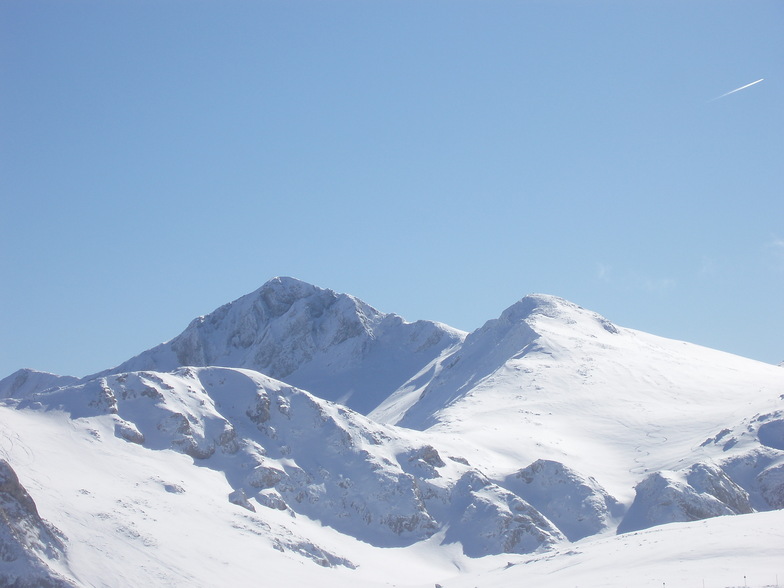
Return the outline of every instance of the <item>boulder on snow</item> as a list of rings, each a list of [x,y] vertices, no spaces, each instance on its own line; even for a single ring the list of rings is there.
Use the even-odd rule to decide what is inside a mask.
[[[138,429],[135,424],[124,420],[118,417],[114,427],[115,435],[128,441],[139,445],[143,444],[145,439],[143,434]]]
[[[238,489],[230,493],[228,498],[231,503],[242,507],[252,512],[256,512],[255,507],[250,503],[242,489]]]
[[[263,489],[273,488],[283,479],[287,477],[284,471],[277,468],[262,465],[258,465],[247,477],[246,480],[249,485],[254,488]]]

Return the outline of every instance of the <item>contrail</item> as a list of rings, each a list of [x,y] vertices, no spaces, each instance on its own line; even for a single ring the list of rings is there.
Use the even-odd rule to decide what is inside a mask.
[[[761,82],[764,81],[764,77],[758,80],[740,87],[719,96],[712,100],[717,100],[739,91],[743,90]]]

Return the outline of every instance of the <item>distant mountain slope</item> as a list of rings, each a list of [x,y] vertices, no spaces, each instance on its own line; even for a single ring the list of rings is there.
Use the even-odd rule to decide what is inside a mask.
[[[61,376],[29,369],[20,369],[9,376],[0,380],[0,398],[20,397],[28,395],[35,392],[62,385],[68,385],[80,382],[78,378],[70,376]]]
[[[428,321],[406,322],[398,315],[382,313],[355,297],[320,288],[292,278],[271,279],[258,290],[193,321],[182,334],[119,365],[96,375],[145,370],[169,371],[182,366],[222,366],[252,369],[309,391],[325,399],[339,402],[361,413],[367,413],[434,358],[463,339],[464,333],[445,325]]]

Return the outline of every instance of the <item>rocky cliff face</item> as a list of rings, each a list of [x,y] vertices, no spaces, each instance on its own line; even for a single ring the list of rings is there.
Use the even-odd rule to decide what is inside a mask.
[[[19,588],[70,588],[76,585],[55,570],[66,567],[64,536],[40,517],[34,502],[7,461],[0,459],[0,585]]]

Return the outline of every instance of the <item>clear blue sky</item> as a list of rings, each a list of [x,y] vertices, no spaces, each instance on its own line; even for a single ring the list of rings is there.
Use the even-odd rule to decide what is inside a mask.
[[[289,275],[359,297],[381,310],[473,330],[531,291],[555,294],[601,313],[619,324],[775,363],[784,360],[784,8],[782,0],[278,1],[72,1],[4,0],[0,6],[0,378],[22,367],[80,376],[111,366],[180,332],[191,319],[255,289],[274,275]],[[761,78],[765,81],[723,98],[715,97]]]

